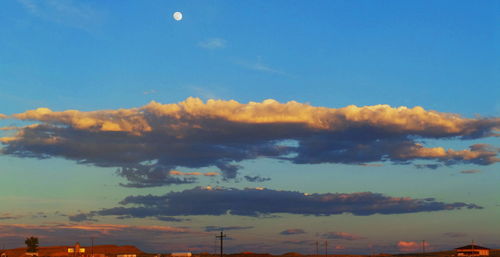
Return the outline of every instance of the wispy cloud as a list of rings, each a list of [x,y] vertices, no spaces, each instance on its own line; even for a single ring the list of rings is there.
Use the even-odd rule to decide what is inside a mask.
[[[481,171],[477,169],[467,169],[469,170],[464,170],[459,173],[466,174],[473,174],[480,173]]]
[[[248,61],[237,61],[236,63],[248,69],[267,73],[281,75],[290,75],[285,72],[281,70],[274,68],[263,62],[261,57],[259,57],[257,61],[252,62]]]
[[[117,174],[128,180],[122,185],[132,187],[145,187],[197,183],[196,177],[173,175],[169,173],[179,167],[192,168],[218,167],[224,179],[233,179],[237,177],[241,161],[265,157],[300,164],[337,163],[363,165],[385,162],[407,165],[419,160],[430,161],[440,165],[470,164],[489,165],[500,161],[498,155],[500,148],[485,144],[475,144],[464,150],[446,149],[442,147],[426,147],[422,139],[447,139],[464,140],[498,136],[500,118],[464,118],[454,114],[425,110],[421,107],[392,107],[387,105],[335,108],[317,107],[292,101],[285,103],[269,100],[244,104],[235,101],[209,100],[205,102],[197,98],[190,98],[177,104],[163,104],[152,102],[140,108],[92,111],[88,112],[73,110],[59,112],[41,108],[7,116],[12,119],[34,121],[30,126],[14,128],[15,135],[0,138],[3,147],[1,153],[21,157],[41,158],[62,157],[83,164],[118,168]],[[291,145],[281,144],[291,140],[298,143]],[[260,179],[248,176],[247,180]]]
[[[206,226],[205,229],[206,232],[211,232],[225,230],[223,231],[240,230],[245,230],[255,228],[252,226]]]
[[[206,173],[200,172],[184,172],[175,170],[171,170],[169,173],[170,175],[179,176],[204,176],[211,177],[220,175],[220,173],[216,172],[204,172]]]
[[[221,38],[210,38],[208,39],[207,39],[198,43],[198,46],[202,48],[209,49],[216,49],[225,48],[227,41]]]
[[[0,220],[10,220],[22,218],[22,216],[20,215],[16,215],[9,213],[0,213]]]
[[[70,0],[48,0],[44,1],[28,0],[18,0],[19,3],[30,13],[40,18],[64,25],[81,29],[87,30],[91,27],[96,25],[102,18],[102,14],[86,2]]]
[[[287,229],[285,230],[280,232],[279,234],[284,235],[290,235],[303,234],[306,232],[302,229]]]
[[[158,92],[156,90],[152,89],[150,90],[144,91],[143,94],[146,95],[150,95],[155,94]]]
[[[434,169],[434,170],[442,166],[443,165],[437,164],[415,164],[414,166],[418,169]]]
[[[364,239],[364,237],[358,235],[352,234],[345,232],[328,232],[321,235],[324,238],[329,239],[333,239],[348,240],[350,241]]]

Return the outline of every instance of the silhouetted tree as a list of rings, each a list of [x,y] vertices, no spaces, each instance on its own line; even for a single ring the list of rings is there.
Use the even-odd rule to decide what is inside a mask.
[[[27,246],[27,252],[37,252],[39,243],[39,241],[37,237],[30,236],[32,237],[26,238],[25,243]]]

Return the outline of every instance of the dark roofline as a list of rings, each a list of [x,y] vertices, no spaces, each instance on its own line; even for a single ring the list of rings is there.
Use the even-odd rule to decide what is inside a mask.
[[[488,248],[476,245],[469,244],[471,245],[462,246],[464,247],[454,248],[457,250],[473,250],[471,249],[477,250],[475,249],[480,250],[491,250]]]

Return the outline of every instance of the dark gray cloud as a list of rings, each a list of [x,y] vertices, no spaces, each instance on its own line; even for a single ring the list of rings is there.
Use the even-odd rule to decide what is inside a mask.
[[[78,213],[80,214],[70,215],[69,214],[68,219],[71,221],[75,222],[92,221],[97,221],[97,219],[91,218],[95,215],[84,213]]]
[[[306,232],[302,229],[287,229],[283,231],[278,234],[285,235],[292,235],[299,234],[303,234]]]
[[[351,234],[346,232],[328,232],[323,234],[322,233],[321,237],[327,239],[350,240],[349,241],[364,239],[365,238],[358,235]]]
[[[250,182],[263,182],[270,181],[271,179],[267,177],[255,176],[244,176],[245,179]]]
[[[199,187],[178,192],[170,192],[162,196],[147,195],[131,196],[127,197],[120,202],[123,206],[99,210],[86,214],[90,217],[99,216],[121,216],[142,218],[146,217],[200,215],[223,215],[227,214],[257,217],[282,213],[305,215],[334,215],[346,213],[363,216],[377,214],[396,214],[465,209],[483,209],[479,205],[460,202],[450,203],[439,202],[432,198],[420,199],[415,199],[407,197],[392,197],[370,192],[343,194],[339,193],[307,194],[299,192],[264,189],[206,188]]]
[[[152,187],[169,185],[176,184],[188,184],[197,182],[197,179],[193,177],[181,178],[171,175],[170,172],[173,168],[173,167],[168,168],[161,165],[139,165],[132,165],[128,167],[121,167],[116,171],[117,175],[121,176],[127,179],[128,183],[122,183],[119,185],[126,187],[133,187],[137,188]]]
[[[155,218],[162,221],[172,222],[176,222],[189,221],[189,219],[178,218],[166,216],[156,216]]]
[[[211,232],[225,230],[223,231],[238,230],[242,230],[251,229],[254,227],[252,226],[206,226],[205,229],[206,232]]]
[[[15,136],[0,138],[3,145],[1,153],[20,157],[41,158],[58,157],[76,161],[76,163],[118,168],[117,174],[128,180],[122,186],[133,187],[149,187],[179,184],[196,183],[196,178],[182,178],[171,176],[168,171],[178,167],[193,168],[216,167],[221,171],[223,180],[235,179],[238,175],[239,162],[264,157],[290,161],[297,164],[338,163],[359,165],[385,161],[401,164],[410,164],[417,159],[436,162],[425,165],[430,168],[437,164],[450,165],[465,163],[469,164],[488,165],[499,161],[498,154],[500,149],[486,144],[475,144],[464,150],[445,149],[441,147],[425,147],[425,139],[452,139],[461,140],[495,136],[500,126],[500,118],[481,118],[467,119],[455,114],[427,111],[420,107],[410,108],[403,107],[395,108],[385,105],[359,107],[351,106],[337,109],[312,106],[295,102],[281,103],[271,100],[260,103],[241,104],[234,101],[210,101],[203,103],[200,99],[190,98],[181,103],[164,105],[154,102],[140,108],[83,112],[73,110],[57,112],[42,108],[13,115],[8,118],[35,122],[30,126],[14,128]],[[263,179],[247,176],[248,181]],[[297,142],[291,146],[283,142]]]
[[[437,164],[415,164],[414,166],[418,169],[432,169],[434,170],[442,166],[443,165]]]

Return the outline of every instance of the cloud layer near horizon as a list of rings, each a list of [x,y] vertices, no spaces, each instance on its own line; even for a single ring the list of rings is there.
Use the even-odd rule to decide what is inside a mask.
[[[427,111],[420,107],[408,108],[404,107],[394,108],[387,105],[366,106],[362,107],[352,106],[337,109],[313,106],[292,101],[285,103],[269,100],[244,104],[233,101],[209,100],[205,103],[198,98],[189,98],[177,104],[163,104],[152,102],[139,108],[83,112],[75,110],[56,112],[46,108],[40,108],[9,116],[0,117],[35,122],[27,126],[14,128],[13,136],[0,138],[3,144],[2,153],[22,157],[46,158],[59,157],[98,166],[119,168],[118,174],[126,178],[130,187],[144,187],[197,182],[195,177],[174,176],[169,172],[177,167],[198,168],[215,166],[220,169],[225,180],[236,178],[240,161],[264,157],[285,160],[299,164],[330,163],[359,164],[384,161],[406,164],[416,160],[428,160],[447,165],[466,163],[488,165],[499,161],[497,155],[500,149],[486,144],[475,144],[464,150],[445,149],[441,147],[425,147],[423,139],[467,139],[497,136],[500,129],[500,118],[480,118],[468,119],[455,114]]]
[[[203,215],[223,215],[227,214],[256,217],[284,213],[291,214],[324,216],[348,213],[363,216],[378,214],[396,214],[437,211],[463,209],[483,209],[479,206],[461,202],[449,203],[439,202],[432,198],[422,199],[415,199],[407,197],[391,197],[376,193],[366,192],[345,194],[339,193],[311,194],[292,191],[274,190],[259,188],[249,188],[245,189],[225,188],[197,187],[192,189],[176,192],[172,192],[159,196],[149,195],[129,196],[119,203],[125,206],[94,211],[87,214],[87,220],[100,216],[122,216],[143,218],[148,217]]]

